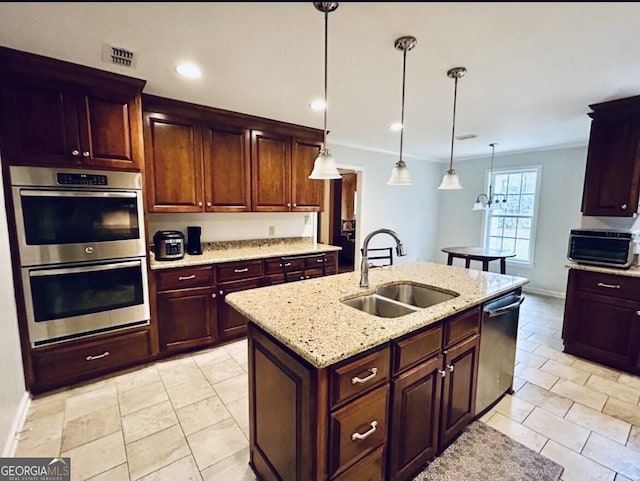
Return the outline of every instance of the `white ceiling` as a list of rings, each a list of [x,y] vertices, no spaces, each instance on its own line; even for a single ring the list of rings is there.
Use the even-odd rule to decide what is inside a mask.
[[[394,39],[408,34],[417,37],[417,47],[407,54],[404,157],[448,162],[450,147],[454,81],[446,76],[447,69],[462,65],[469,70],[458,82],[456,135],[477,134],[475,139],[455,142],[454,159],[490,155],[489,143],[497,141],[496,153],[587,144],[589,131],[588,104],[640,94],[640,64],[637,53],[640,42],[640,3],[439,3],[347,3],[329,15],[329,143],[398,153],[400,133],[389,131],[387,126],[401,117],[402,52],[394,48]],[[310,111],[307,103],[324,95],[324,15],[309,2],[275,3],[33,3],[0,3],[0,45],[23,50],[146,79],[145,92],[322,129],[322,113]],[[135,71],[101,62],[102,42],[134,50],[139,56]],[[174,71],[177,62],[189,59],[201,65],[204,77],[197,81],[182,79]]]

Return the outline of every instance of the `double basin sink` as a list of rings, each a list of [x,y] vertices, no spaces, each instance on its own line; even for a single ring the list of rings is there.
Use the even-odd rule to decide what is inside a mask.
[[[407,282],[402,282],[379,287],[373,293],[340,301],[346,305],[375,316],[386,318],[397,318],[415,312],[421,308],[427,308],[457,297],[459,293],[444,290],[431,286]]]

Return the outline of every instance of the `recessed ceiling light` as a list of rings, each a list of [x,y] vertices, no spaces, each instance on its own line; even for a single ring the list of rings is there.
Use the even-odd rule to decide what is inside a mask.
[[[394,122],[389,126],[389,130],[394,131],[399,131],[403,129],[402,123],[398,122]]]
[[[188,78],[195,79],[200,78],[202,74],[200,68],[196,65],[192,63],[181,63],[176,68],[177,72],[181,75]]]
[[[326,107],[325,101],[322,99],[317,99],[312,101],[309,105],[310,108],[315,111],[324,111]]]

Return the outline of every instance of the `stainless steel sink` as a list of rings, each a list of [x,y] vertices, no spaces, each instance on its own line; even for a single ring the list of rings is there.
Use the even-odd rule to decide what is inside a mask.
[[[410,314],[418,310],[410,306],[391,301],[388,299],[373,293],[372,295],[365,295],[341,301],[344,304],[375,316],[387,318],[394,318]]]
[[[375,290],[375,294],[400,302],[421,308],[426,308],[457,297],[460,294],[449,291],[444,291],[438,288],[410,283],[402,283],[379,287]]]

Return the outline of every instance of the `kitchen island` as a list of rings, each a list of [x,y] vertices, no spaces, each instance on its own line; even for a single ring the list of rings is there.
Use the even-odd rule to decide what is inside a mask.
[[[473,419],[482,303],[517,290],[529,281],[524,278],[424,262],[371,269],[369,276],[370,288],[361,289],[357,272],[234,293],[227,296],[227,302],[249,320],[250,463],[259,478],[293,480],[411,479],[426,462],[442,450]],[[431,286],[441,291],[458,294],[453,298],[399,317],[384,319],[343,304],[344,300],[373,293],[378,287],[401,282]]]

